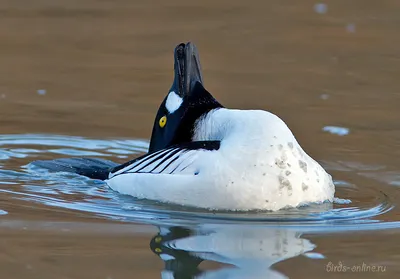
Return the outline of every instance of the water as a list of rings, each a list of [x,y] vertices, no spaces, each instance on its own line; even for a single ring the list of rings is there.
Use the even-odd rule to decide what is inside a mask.
[[[143,153],[147,147],[147,142],[142,140],[113,139],[107,140],[55,135],[0,135],[0,144],[3,163],[0,172],[2,184],[7,186],[0,189],[10,203],[27,202],[33,206],[41,204],[56,209],[61,209],[92,214],[98,218],[126,223],[140,223],[156,226],[159,232],[149,240],[151,251],[166,263],[161,276],[180,278],[200,275],[206,278],[264,278],[268,276],[275,278],[286,278],[283,274],[270,267],[274,264],[301,255],[317,261],[326,259],[325,255],[314,251],[318,246],[302,235],[309,234],[328,235],[334,233],[345,233],[365,231],[376,231],[400,228],[400,222],[386,217],[398,213],[395,202],[384,192],[385,188],[377,189],[358,186],[345,181],[335,181],[337,188],[337,196],[333,205],[328,203],[310,205],[278,212],[229,212],[211,211],[166,204],[143,200],[121,195],[109,189],[105,183],[72,174],[52,173],[28,163],[12,171],[7,162],[14,158],[23,158],[30,161],[37,159],[65,156],[86,156],[106,158],[125,158]],[[15,230],[59,230],[68,232],[78,230],[82,224],[63,224],[38,222],[40,224],[9,220],[0,223],[0,228],[11,228]],[[344,171],[353,171],[361,166],[357,164],[343,164],[325,162],[325,167],[330,171],[343,171],[343,165],[348,166]],[[231,265],[215,270],[202,270],[197,267],[202,261],[211,261]],[[349,271],[368,268],[361,263],[346,266]],[[362,169],[381,170],[380,166],[362,166]],[[335,268],[333,264],[326,263],[326,270]],[[375,264],[377,268],[386,269],[387,265]],[[8,214],[2,209],[0,213]]]
[[[193,222],[200,222],[207,221],[243,223],[249,222],[253,224],[257,222],[273,224],[294,223],[296,226],[322,224],[327,230],[336,230],[342,225],[348,226],[356,224],[365,226],[379,222],[378,216],[392,210],[394,206],[387,195],[383,192],[372,189],[364,189],[362,194],[359,188],[344,181],[335,181],[339,194],[345,198],[336,197],[333,207],[330,203],[306,205],[299,207],[276,212],[263,211],[241,212],[217,211],[205,210],[136,199],[132,197],[122,195],[109,189],[106,183],[69,173],[51,173],[30,163],[21,167],[21,170],[7,170],[7,164],[4,165],[4,170],[0,170],[0,174],[3,184],[13,184],[16,180],[20,184],[17,191],[10,189],[4,189],[0,191],[13,195],[18,199],[40,202],[50,206],[62,207],[70,209],[90,212],[105,217],[128,221],[136,221],[140,220],[150,222],[154,219],[168,219],[178,224],[181,220]],[[136,140],[99,140],[80,137],[45,135],[2,135],[0,139],[1,152],[3,155],[2,160],[7,160],[11,158],[30,158],[32,162],[35,158],[52,157],[59,154],[67,156],[86,156],[106,158],[127,158],[127,154],[138,155],[147,151],[147,142]],[[397,226],[397,223],[388,222],[388,224],[379,224],[376,228]],[[74,200],[60,198],[60,196],[75,196]],[[359,201],[360,197],[364,197],[363,201]],[[329,229],[328,226],[335,226]]]
[[[2,5],[0,87],[0,278],[96,278],[111,279],[137,278],[336,278],[340,276],[352,278],[396,278],[400,270],[399,214],[400,152],[398,61],[400,45],[397,1],[389,0],[380,6],[374,1],[269,1],[238,2],[231,1],[191,3],[182,1],[137,3],[133,1],[41,1],[8,1]],[[215,212],[134,199],[111,191],[104,183],[69,174],[51,173],[30,165],[33,160],[77,156],[98,157],[122,163],[146,151],[155,113],[172,82],[172,49],[178,42],[194,40],[200,52],[206,86],[223,105],[233,108],[262,108],[279,115],[293,131],[303,148],[333,175],[337,189],[335,202],[305,206],[278,212]]]

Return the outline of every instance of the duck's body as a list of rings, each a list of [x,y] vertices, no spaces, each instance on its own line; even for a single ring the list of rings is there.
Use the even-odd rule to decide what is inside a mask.
[[[294,207],[304,203],[329,201],[333,201],[334,187],[330,175],[315,161],[304,152],[287,126],[280,118],[268,112],[259,110],[235,110],[224,108],[203,86],[198,54],[193,44],[179,44],[175,50],[175,78],[172,88],[160,107],[155,120],[148,154],[119,166],[108,161],[81,159],[63,159],[50,162],[40,162],[36,164],[55,170],[75,172],[92,178],[103,179],[113,190],[136,197],[190,206],[213,209],[236,210],[276,210],[286,207]]]
[[[248,210],[255,209],[276,210],[288,206],[297,206],[302,203],[333,200],[334,188],[330,175],[315,161],[304,152],[285,123],[275,115],[265,111],[257,110],[233,110],[221,108],[211,111],[197,122],[195,127],[193,141],[213,141],[220,142],[219,148],[211,150],[203,149],[194,149],[184,152],[184,148],[171,156],[169,149],[159,159],[139,160],[111,174],[107,182],[110,187],[119,192],[137,197],[205,208],[232,210]],[[171,158],[161,163],[169,154]],[[170,166],[164,168],[171,160]]]

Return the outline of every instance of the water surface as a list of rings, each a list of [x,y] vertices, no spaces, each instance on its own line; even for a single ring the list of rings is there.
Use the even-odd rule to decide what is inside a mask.
[[[399,229],[400,139],[398,104],[400,100],[399,66],[400,32],[398,1],[336,1],[332,2],[294,1],[254,1],[186,2],[180,1],[137,3],[130,1],[6,1],[1,7],[2,61],[0,69],[0,278],[133,278],[235,278],[336,278],[340,276],[357,278],[396,277],[399,271],[400,255]],[[214,212],[139,200],[110,191],[104,183],[70,174],[55,174],[33,167],[30,161],[73,156],[97,157],[122,162],[146,152],[155,113],[172,82],[172,50],[178,42],[192,40],[199,48],[206,86],[226,107],[266,109],[280,116],[288,124],[305,150],[323,165],[334,178],[337,189],[335,204],[312,205],[280,212]]]

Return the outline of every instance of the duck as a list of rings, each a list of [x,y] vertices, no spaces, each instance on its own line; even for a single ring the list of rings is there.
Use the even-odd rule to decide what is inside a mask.
[[[220,104],[204,86],[199,54],[194,43],[179,43],[174,49],[174,79],[171,87],[159,108],[154,121],[148,153],[120,165],[111,161],[97,158],[64,158],[46,161],[35,161],[36,165],[50,170],[76,173],[90,178],[103,180],[114,191],[140,199],[151,200],[165,203],[212,210],[244,211],[259,210],[273,211],[315,203],[334,202],[335,187],[332,178],[317,161],[310,157],[302,148],[285,122],[276,115],[265,110],[244,110],[227,108]]]

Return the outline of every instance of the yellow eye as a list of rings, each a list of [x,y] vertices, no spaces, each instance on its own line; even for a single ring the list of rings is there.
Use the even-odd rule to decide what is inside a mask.
[[[167,119],[167,118],[168,117],[164,116],[160,118],[159,122],[159,126],[162,128],[166,125]]]
[[[163,251],[159,248],[155,248],[155,252],[157,253],[161,253]]]

